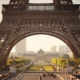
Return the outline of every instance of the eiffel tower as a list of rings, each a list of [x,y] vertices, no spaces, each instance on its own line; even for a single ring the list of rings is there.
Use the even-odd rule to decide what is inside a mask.
[[[26,37],[33,35],[40,34],[45,34],[57,37],[58,38],[65,42],[70,48],[72,51],[75,58],[79,58],[80,56],[80,5],[74,5],[72,1],[73,0],[53,0],[53,3],[37,4],[35,4],[29,3],[29,0],[10,0],[10,1],[9,5],[3,5],[2,8],[3,19],[1,23],[0,24],[0,65],[2,65],[6,64],[7,59],[11,50],[18,42]]]

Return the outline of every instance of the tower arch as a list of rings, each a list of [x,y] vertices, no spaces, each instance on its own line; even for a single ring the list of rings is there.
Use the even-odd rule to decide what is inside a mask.
[[[1,65],[5,64],[10,51],[11,51],[12,47],[18,42],[26,37],[33,35],[40,34],[45,34],[49,35],[54,36],[62,40],[63,41],[69,46],[76,58],[80,57],[80,27],[80,21],[79,17],[80,13],[79,9],[79,5],[68,4],[66,5],[63,4],[57,5],[57,2],[54,6],[54,4],[26,4],[29,2],[24,2],[28,0],[25,0],[11,0],[9,5],[3,5],[3,12],[2,10],[3,15],[3,19],[0,25],[0,57],[0,65]],[[43,11],[42,9],[41,11],[40,7],[44,7]],[[20,2],[17,1],[21,1],[22,1],[21,4],[19,4]],[[35,9],[32,8],[35,6]],[[16,1],[18,2],[16,4]],[[30,7],[31,9],[28,8]],[[65,0],[67,1],[69,0]]]

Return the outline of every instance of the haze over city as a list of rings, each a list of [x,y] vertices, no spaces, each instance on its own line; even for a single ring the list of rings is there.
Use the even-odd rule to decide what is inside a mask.
[[[58,49],[60,45],[66,45],[64,42],[57,38],[49,35],[45,35],[39,34],[41,35],[37,35],[31,36],[26,38],[26,50],[31,51],[38,51],[39,49],[43,49],[45,51],[50,51],[50,49],[52,46],[56,46]],[[11,50],[14,51],[14,50],[15,49]]]

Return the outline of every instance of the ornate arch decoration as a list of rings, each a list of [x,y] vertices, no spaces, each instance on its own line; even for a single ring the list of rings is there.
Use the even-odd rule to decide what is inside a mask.
[[[14,45],[15,46],[21,40],[29,36],[32,36],[32,35],[45,34],[45,35],[50,35],[58,38],[67,44],[72,51],[76,59],[79,55],[75,53],[76,51],[75,47],[74,46],[74,44],[68,38],[60,34],[59,32],[51,32],[51,31],[38,31],[36,30],[36,31],[31,31],[31,32],[23,32],[21,31],[22,33],[20,35],[18,35],[10,42],[9,46],[6,48],[7,51],[5,55],[7,55],[7,58],[10,52]],[[16,34],[15,34],[16,35]],[[10,47],[10,48],[9,47]],[[8,48],[9,48],[9,49]],[[8,49],[8,50],[7,49]]]

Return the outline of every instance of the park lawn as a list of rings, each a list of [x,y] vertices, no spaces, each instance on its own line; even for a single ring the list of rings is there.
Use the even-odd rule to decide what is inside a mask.
[[[44,70],[47,71],[54,71],[53,67],[51,66],[43,66]]]
[[[32,71],[40,71],[42,67],[43,66],[35,65],[33,66],[31,66],[29,70]]]

